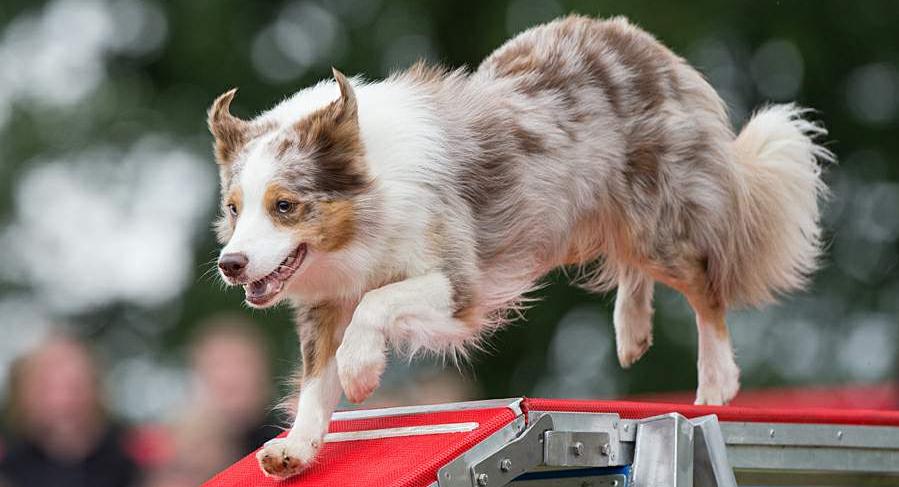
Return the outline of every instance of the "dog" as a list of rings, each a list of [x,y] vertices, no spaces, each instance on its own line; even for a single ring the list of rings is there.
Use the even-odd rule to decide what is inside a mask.
[[[269,441],[256,455],[264,474],[281,480],[300,472],[314,460],[342,391],[350,402],[363,402],[379,384],[389,346],[412,354],[427,351],[459,357],[507,320],[546,273],[562,266],[580,285],[599,294],[617,287],[614,321],[619,362],[628,368],[652,345],[653,286],[656,280],[684,294],[695,313],[699,339],[697,404],[725,404],[737,393],[740,381],[724,316],[729,307],[770,303],[780,294],[802,288],[815,268],[822,249],[818,202],[827,194],[820,168],[835,156],[817,142],[826,129],[804,118],[806,111],[793,105],[769,106],[758,111],[735,136],[720,97],[696,69],[624,18],[598,19],[571,15],[530,29],[504,44],[472,72],[418,63],[377,83],[348,78],[335,69],[333,78],[301,91],[250,121],[233,116],[228,110],[236,89],[216,98],[207,115],[221,178],[222,214],[215,227],[223,247],[218,264],[225,283],[243,286],[248,306],[264,309],[286,299],[294,306],[303,361],[294,424],[285,437]]]

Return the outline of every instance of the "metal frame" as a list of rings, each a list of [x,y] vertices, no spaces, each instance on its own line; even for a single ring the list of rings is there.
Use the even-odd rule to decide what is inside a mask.
[[[526,424],[522,416],[439,470],[436,487],[500,487],[508,485],[559,487],[575,486],[646,487],[666,486],[677,487],[736,487],[737,481],[773,485],[795,485],[826,481],[828,485],[899,485],[899,427],[718,422],[716,415],[688,419],[676,413],[638,420],[622,420],[617,414],[528,411]]]
[[[739,480],[747,482],[775,485],[794,485],[827,479],[828,485],[899,485],[899,427],[802,424],[778,424],[727,422],[720,424],[727,447],[728,458]]]

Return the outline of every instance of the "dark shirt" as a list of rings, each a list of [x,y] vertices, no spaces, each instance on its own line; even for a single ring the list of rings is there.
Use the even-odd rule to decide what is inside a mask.
[[[8,449],[0,460],[0,486],[8,487],[130,487],[136,484],[138,479],[137,465],[128,457],[122,444],[122,438],[118,430],[110,429],[103,437],[93,452],[81,461],[65,462],[50,457],[35,444],[25,441],[9,444]]]

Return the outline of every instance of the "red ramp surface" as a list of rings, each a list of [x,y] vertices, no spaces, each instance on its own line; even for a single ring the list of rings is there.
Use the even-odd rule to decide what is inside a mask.
[[[315,465],[296,477],[280,482],[265,477],[258,466],[254,452],[208,481],[203,487],[326,486],[360,485],[381,486],[426,486],[436,481],[438,469],[488,436],[512,421],[518,415],[506,406],[480,409],[471,409],[332,421],[329,429],[331,433],[386,429],[391,428],[469,423],[478,423],[474,429],[467,432],[445,433],[325,443]]]

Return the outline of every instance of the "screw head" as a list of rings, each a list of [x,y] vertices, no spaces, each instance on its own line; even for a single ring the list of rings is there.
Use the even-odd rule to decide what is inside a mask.
[[[775,431],[774,429],[770,429],[768,433],[769,433],[769,437],[774,438],[775,436]]]
[[[623,428],[625,432],[629,431],[630,428],[630,424],[625,423]]]
[[[836,435],[839,440],[841,440],[843,436],[843,432],[842,430],[838,430]]]
[[[488,476],[486,473],[482,473],[477,475],[476,480],[477,478],[477,485],[480,487],[486,487],[488,484]]]
[[[601,446],[600,452],[602,456],[609,456],[610,452],[610,445],[607,443]]]
[[[575,456],[581,456],[583,452],[583,443],[581,442],[576,442],[572,445],[572,449]]]
[[[611,482],[611,487],[617,487],[619,483],[617,479],[613,479]]]
[[[506,472],[510,471],[512,466],[512,463],[510,459],[506,458],[500,462],[500,467],[501,471]]]

